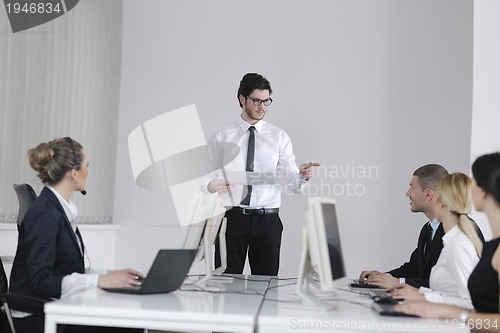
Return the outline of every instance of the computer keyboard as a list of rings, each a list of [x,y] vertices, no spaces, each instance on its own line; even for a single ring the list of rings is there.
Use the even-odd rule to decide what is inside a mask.
[[[416,317],[416,316],[403,313],[394,311],[394,306],[399,303],[395,300],[393,301],[396,303],[379,303],[375,302],[372,304],[372,308],[378,313],[383,316],[393,316],[412,317]]]
[[[375,290],[368,290],[370,297],[372,297],[372,299],[379,298],[392,298],[391,294],[385,290],[377,289]]]
[[[368,290],[369,295],[372,299],[376,301],[382,299],[389,298],[393,299],[397,302],[399,301],[403,301],[403,299],[401,298],[395,298],[395,297],[391,295],[391,293],[386,290],[379,289],[375,290],[369,289],[371,290]]]
[[[379,286],[366,283],[364,281],[358,280],[354,279],[356,280],[351,280],[350,286],[354,288],[361,288],[378,289],[383,289],[383,288]]]

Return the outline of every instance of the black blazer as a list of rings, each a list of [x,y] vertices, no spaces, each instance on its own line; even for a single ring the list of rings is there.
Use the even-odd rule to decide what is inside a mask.
[[[429,287],[429,278],[432,267],[435,265],[439,257],[443,247],[442,238],[444,234],[444,230],[442,224],[440,223],[428,251],[424,255],[424,248],[427,234],[426,229],[429,223],[426,223],[422,228],[419,236],[416,249],[411,253],[410,260],[398,268],[390,271],[388,273],[395,277],[401,277],[405,278],[406,283],[417,288],[422,287]],[[469,218],[480,239],[484,244],[485,241],[482,232],[474,220]]]
[[[35,200],[27,211],[19,230],[17,251],[15,256],[10,279],[10,292],[44,299],[48,301],[60,298],[61,294],[61,282],[64,276],[75,272],[84,274],[84,259],[74,232],[58,199],[50,189],[44,188],[39,196]],[[9,304],[12,309],[32,313],[43,313],[43,304],[19,298],[11,298]]]
[[[427,233],[428,222],[422,228],[419,236],[416,249],[411,253],[410,260],[398,268],[390,271],[388,273],[395,277],[399,278],[401,277],[405,278],[406,283],[415,287],[419,288],[420,286],[429,287],[429,278],[432,267],[436,264],[443,247],[442,238],[444,234],[444,230],[442,224],[440,223],[429,248],[426,256],[424,253],[424,249]]]

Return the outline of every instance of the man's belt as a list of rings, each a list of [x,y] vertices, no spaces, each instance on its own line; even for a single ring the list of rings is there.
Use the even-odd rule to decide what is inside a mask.
[[[234,207],[230,209],[229,208],[228,212],[240,214],[245,215],[259,215],[276,214],[279,212],[279,208],[266,208],[254,209],[238,207]]]

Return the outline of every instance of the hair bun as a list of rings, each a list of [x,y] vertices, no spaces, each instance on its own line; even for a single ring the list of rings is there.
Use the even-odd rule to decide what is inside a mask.
[[[40,173],[46,173],[52,160],[54,156],[54,151],[48,143],[41,143],[35,148],[30,149],[28,152],[29,162],[32,168]]]

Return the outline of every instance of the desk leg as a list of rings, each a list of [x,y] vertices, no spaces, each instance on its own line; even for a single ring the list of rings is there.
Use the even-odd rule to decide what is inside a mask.
[[[45,321],[44,332],[47,333],[57,333],[57,324],[50,315],[45,317]]]

